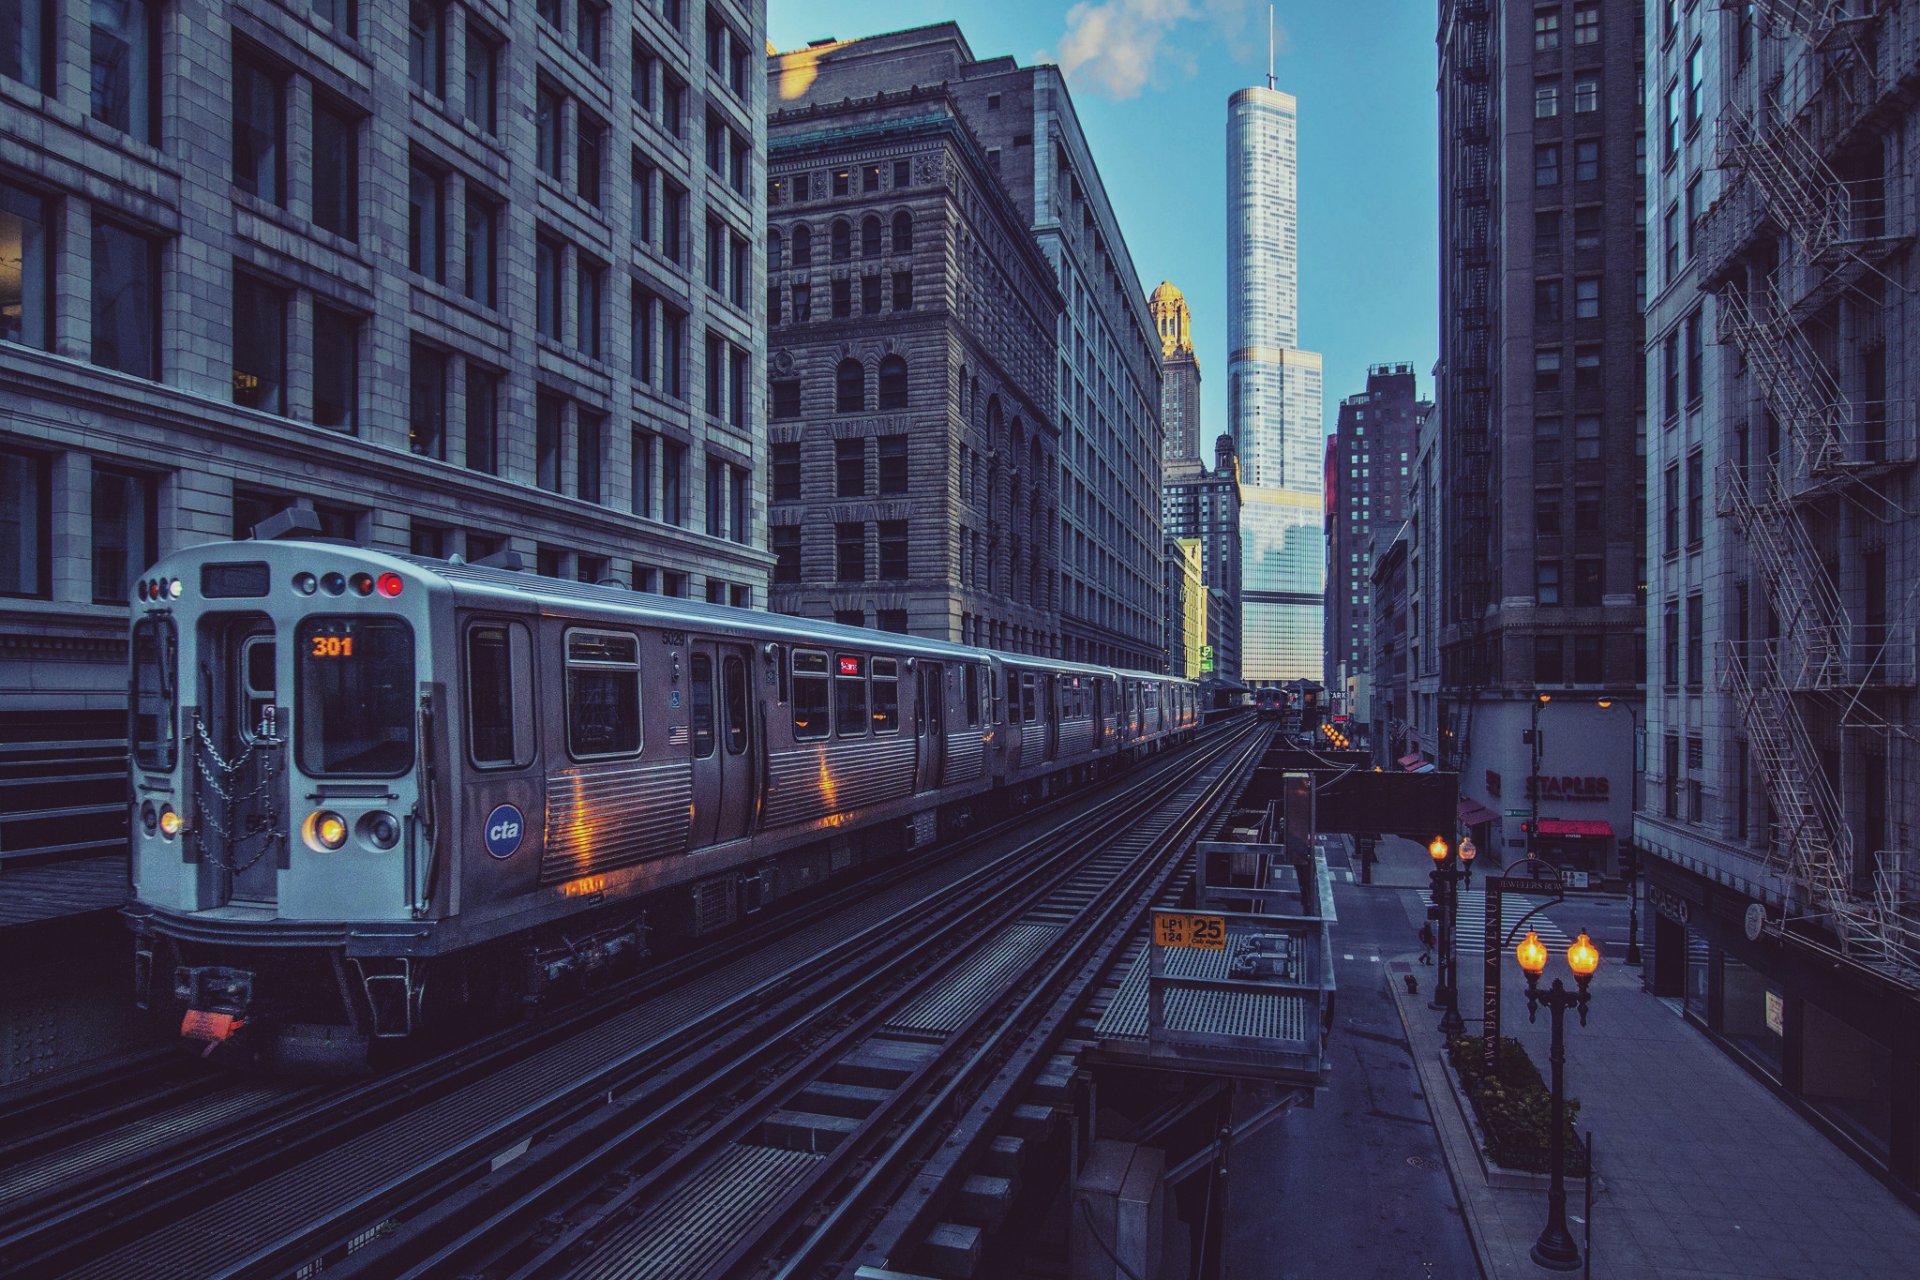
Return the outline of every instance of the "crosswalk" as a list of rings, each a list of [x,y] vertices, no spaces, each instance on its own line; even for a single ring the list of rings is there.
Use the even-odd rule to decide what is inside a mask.
[[[1501,905],[1502,924],[1501,935],[1503,946],[1509,948],[1529,929],[1533,929],[1552,952],[1562,952],[1573,940],[1543,911],[1528,918],[1528,913],[1550,900],[1532,896],[1503,894]],[[1482,888],[1462,890],[1458,895],[1458,906],[1454,917],[1457,951],[1464,953],[1477,953],[1485,947],[1486,895]],[[1423,905],[1431,906],[1433,902],[1430,890],[1420,890],[1419,895]]]

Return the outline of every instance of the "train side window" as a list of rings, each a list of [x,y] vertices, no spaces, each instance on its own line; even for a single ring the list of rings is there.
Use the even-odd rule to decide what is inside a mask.
[[[533,744],[531,697],[532,684],[531,641],[526,627],[520,623],[497,621],[471,623],[467,631],[467,713],[470,756],[475,767],[485,769],[520,767],[531,762]]]
[[[868,695],[863,658],[857,655],[839,654],[836,660],[836,670],[834,679],[835,721],[835,736],[841,738],[864,737],[868,727]]]
[[[736,655],[729,655],[723,661],[724,724],[726,749],[729,755],[741,755],[746,749],[748,738],[748,677],[745,661]]]
[[[871,662],[872,708],[872,724],[875,735],[897,734],[900,726],[900,699],[897,660],[876,658]]]
[[[639,754],[642,745],[639,647],[637,637],[627,633],[574,630],[566,632],[566,692],[569,754],[578,759],[606,758]]]
[[[828,656],[825,652],[795,650],[792,655],[792,711],[795,739],[800,740],[815,740],[827,738],[830,733]]]
[[[704,759],[713,756],[715,744],[713,666],[711,657],[705,654],[694,654],[691,659],[691,722],[693,753],[696,758]]]
[[[964,685],[963,692],[966,723],[969,728],[978,728],[980,724],[980,692],[979,667],[973,664],[966,664],[964,671]]]
[[[1021,717],[1024,722],[1033,722],[1037,717],[1037,698],[1036,694],[1037,678],[1033,673],[1023,673],[1021,680]]]

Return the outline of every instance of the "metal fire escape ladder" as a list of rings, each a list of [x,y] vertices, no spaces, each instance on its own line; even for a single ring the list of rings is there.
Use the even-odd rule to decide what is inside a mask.
[[[1762,390],[1793,443],[1797,475],[1810,480],[1834,474],[1850,457],[1840,423],[1852,421],[1852,408],[1836,377],[1812,349],[1800,328],[1792,324],[1783,301],[1769,288],[1770,302],[1764,317],[1751,306],[1743,290],[1731,285],[1716,295],[1719,339],[1736,345],[1761,384]]]
[[[1778,494],[1773,477],[1763,467],[1759,472],[1764,491],[1756,498],[1748,470],[1728,463],[1720,468],[1721,507],[1738,520],[1771,597],[1783,637],[1771,669],[1790,689],[1832,690],[1847,682],[1851,632],[1850,620],[1837,588],[1819,560],[1795,510]]]

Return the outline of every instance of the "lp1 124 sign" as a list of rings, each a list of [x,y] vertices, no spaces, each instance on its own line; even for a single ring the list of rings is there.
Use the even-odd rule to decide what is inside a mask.
[[[1225,948],[1226,924],[1224,917],[1209,915],[1178,913],[1159,913],[1154,916],[1154,945],[1161,947],[1171,947],[1221,950]]]

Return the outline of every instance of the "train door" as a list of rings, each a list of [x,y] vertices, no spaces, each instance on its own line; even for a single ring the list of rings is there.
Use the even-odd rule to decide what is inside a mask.
[[[690,744],[693,772],[693,814],[690,844],[695,848],[732,841],[747,836],[754,811],[750,665],[746,647],[698,641],[691,646],[689,680]]]
[[[1104,682],[1096,678],[1089,681],[1091,688],[1091,750],[1097,753],[1106,746],[1105,727],[1105,717],[1107,706]]]
[[[925,791],[938,786],[943,773],[946,745],[945,670],[941,664],[921,660],[916,663],[915,697],[916,701],[915,720],[918,742],[917,789]]]
[[[1060,710],[1059,677],[1055,675],[1042,676],[1044,705],[1043,713],[1046,724],[1046,739],[1045,754],[1048,759],[1059,758]]]
[[[193,743],[201,851],[208,864],[210,904],[271,904],[277,901],[277,874],[286,850],[287,764],[285,710],[278,698],[278,647],[272,622],[258,615],[229,622],[219,643],[221,680],[208,672],[204,701],[208,717]]]

